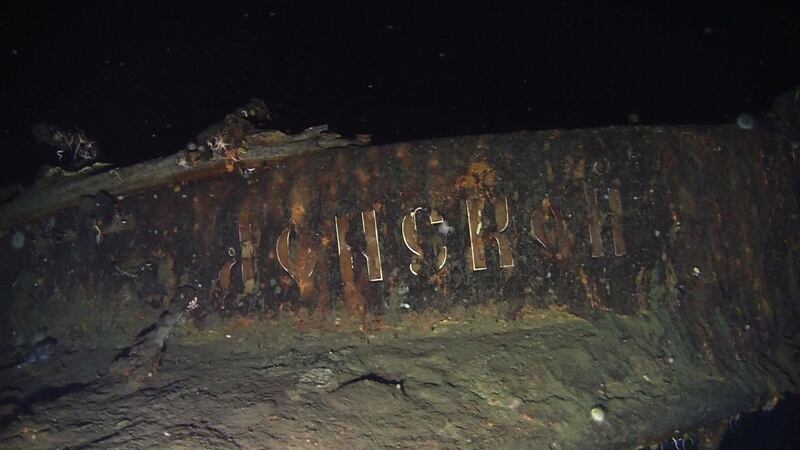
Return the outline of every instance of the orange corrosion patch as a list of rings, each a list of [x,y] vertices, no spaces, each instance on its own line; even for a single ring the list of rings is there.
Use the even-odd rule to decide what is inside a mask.
[[[585,291],[587,299],[591,307],[596,310],[607,310],[598,293],[597,285],[594,279],[590,278],[582,268],[578,267],[578,272],[580,281]]]
[[[344,294],[345,306],[349,317],[365,317],[367,312],[366,307],[366,301],[359,291],[354,281],[345,281],[344,286]]]
[[[247,317],[239,317],[232,321],[229,326],[229,331],[234,331],[238,329],[248,329],[254,326],[257,322],[255,319]]]
[[[350,217],[346,214],[338,218],[338,230],[339,260],[343,286],[343,294],[345,306],[349,317],[365,317],[367,310],[366,305],[366,301],[359,291],[356,283],[353,262],[353,255],[350,247],[346,242],[346,231],[349,225]]]
[[[240,206],[239,221],[240,266],[241,270],[241,274],[245,295],[253,294],[257,288],[258,275],[256,251],[259,245],[261,233],[257,216],[258,209],[254,208],[253,204],[257,201],[258,197],[254,191],[250,190],[246,194]]]
[[[413,165],[413,161],[410,153],[408,144],[402,144],[397,147],[395,154],[396,157],[403,165],[406,170],[411,170]]]
[[[485,161],[471,162],[467,174],[456,179],[456,187],[462,189],[473,192],[481,192],[490,190],[495,185],[496,177],[496,171]]]
[[[222,264],[219,270],[218,277],[218,284],[221,291],[221,295],[224,297],[230,287],[231,281],[231,271],[236,262],[236,259],[232,258]]]
[[[282,232],[276,245],[276,254],[281,265],[291,276],[299,288],[300,296],[306,300],[313,293],[314,283],[312,275],[316,265],[316,252],[312,245],[313,237],[308,233],[301,232],[299,225],[292,224]],[[290,245],[290,238],[294,235],[294,245]]]
[[[570,156],[566,156],[564,160],[564,176],[566,180],[581,180],[585,178],[586,170],[586,162],[585,157],[581,156],[577,161]]]
[[[300,225],[306,225],[305,222],[308,206],[310,205],[312,198],[312,191],[310,183],[307,177],[303,176],[298,179],[292,187],[290,194],[290,198],[291,218],[293,223]]]
[[[365,185],[368,183],[371,177],[369,173],[365,170],[364,169],[359,167],[355,170],[353,174],[355,178],[359,181],[360,184]]]

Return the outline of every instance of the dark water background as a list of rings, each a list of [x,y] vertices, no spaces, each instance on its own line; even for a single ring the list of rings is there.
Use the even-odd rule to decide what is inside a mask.
[[[791,1],[777,1],[762,5],[729,3],[724,6],[694,4],[686,8],[650,2],[614,7],[607,4],[562,2],[507,6],[495,3],[381,2],[343,7],[331,3],[263,2],[215,2],[206,6],[153,3],[7,1],[0,4],[0,105],[0,184],[31,180],[40,164],[56,161],[54,149],[34,143],[30,127],[40,120],[66,128],[78,127],[103,147],[107,159],[122,165],[176,152],[205,128],[254,97],[263,98],[277,115],[273,127],[295,131],[324,122],[343,134],[372,133],[378,143],[442,136],[537,129],[591,127],[627,123],[630,114],[637,114],[642,124],[732,123],[741,112],[756,114],[769,110],[774,97],[798,84],[800,40],[799,18]]]

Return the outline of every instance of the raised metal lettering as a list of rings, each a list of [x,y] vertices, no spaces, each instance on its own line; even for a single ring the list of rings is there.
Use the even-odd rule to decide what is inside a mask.
[[[574,243],[574,237],[569,231],[561,213],[558,207],[552,204],[549,197],[545,196],[542,201],[541,206],[534,209],[531,219],[531,235],[548,255],[558,260],[566,259],[570,255],[572,246]]]
[[[402,234],[405,245],[412,253],[412,260],[409,265],[409,270],[415,275],[419,275],[424,263],[424,250],[420,244],[417,229],[417,214],[423,210],[420,206],[405,215],[402,220],[401,227]],[[437,253],[437,270],[441,270],[446,262],[447,256],[447,246],[441,245]],[[431,225],[442,224],[445,219],[432,209],[429,215],[429,221]]]
[[[507,237],[501,234],[507,230],[510,223],[510,217],[507,198],[493,200],[495,212],[496,231],[487,231],[484,227],[483,209],[485,204],[483,199],[475,201],[466,199],[466,207],[470,242],[472,266],[473,271],[487,270],[484,238],[494,238],[498,247],[500,268],[514,267],[512,247]]]
[[[299,284],[312,276],[316,263],[316,254],[311,248],[297,249],[293,252],[290,242],[290,237],[295,227],[293,223],[292,226],[285,228],[279,237],[276,242],[276,253],[278,261],[282,268]]]
[[[255,253],[255,247],[253,242],[254,238],[251,227],[249,223],[239,223],[239,230],[240,252],[241,260],[240,258],[241,273],[243,285],[243,294],[248,295],[255,293],[257,277],[257,273]]]
[[[379,239],[378,238],[376,214],[374,210],[361,213],[362,224],[362,228],[364,232],[365,248],[359,250],[366,260],[367,266],[367,273],[369,281],[382,281],[383,277]],[[355,277],[353,273],[354,265],[352,248],[347,242],[347,232],[350,218],[348,214],[341,217],[335,217],[335,225],[337,236],[337,246],[342,274],[345,280],[351,280]]]
[[[368,276],[370,281],[383,281],[383,275],[381,261],[381,256],[377,230],[376,210],[371,210],[369,213],[361,212],[362,222],[362,226],[364,231],[366,242],[366,249],[362,253],[367,262]]]
[[[620,194],[618,188],[611,188],[607,189],[608,195],[610,212],[600,216],[599,211],[596,190],[584,185],[584,192],[587,209],[587,220],[590,242],[592,249],[592,257],[596,258],[603,257],[605,253],[602,238],[602,227],[607,217],[611,216],[612,235],[614,251],[615,256],[622,256],[626,254],[626,248],[623,233],[623,213]]]
[[[340,219],[338,216],[334,218],[337,238],[337,249],[339,257],[340,268],[344,285],[354,281],[354,263],[351,248],[346,241],[346,234],[349,222],[349,215],[345,215]]]

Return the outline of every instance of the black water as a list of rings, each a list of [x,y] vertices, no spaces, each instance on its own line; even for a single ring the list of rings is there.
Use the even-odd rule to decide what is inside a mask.
[[[800,395],[790,395],[783,399],[770,411],[759,411],[743,414],[737,420],[731,421],[728,431],[725,435],[719,449],[724,450],[795,450],[800,449]]]

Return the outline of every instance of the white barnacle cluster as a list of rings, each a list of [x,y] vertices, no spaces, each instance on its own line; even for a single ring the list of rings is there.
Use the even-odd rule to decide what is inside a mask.
[[[605,408],[600,405],[596,405],[590,409],[590,414],[591,418],[595,423],[600,424],[604,424],[606,421],[606,412]]]

